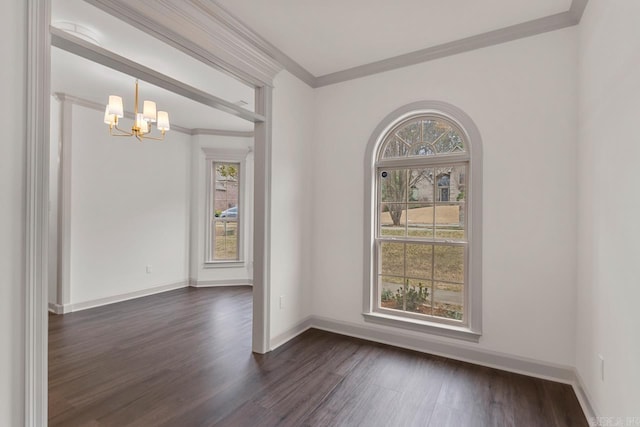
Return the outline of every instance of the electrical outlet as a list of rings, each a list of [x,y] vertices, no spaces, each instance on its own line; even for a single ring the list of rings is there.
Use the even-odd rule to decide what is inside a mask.
[[[152,267],[151,265],[147,265],[146,268],[146,273],[148,274],[152,273]]]
[[[279,305],[281,310],[284,309],[284,305],[285,301],[284,302],[285,297],[282,295],[281,294],[279,301]]]
[[[601,380],[604,381],[605,379],[605,371],[604,356],[601,354],[598,355],[598,356],[600,363],[600,368]]]

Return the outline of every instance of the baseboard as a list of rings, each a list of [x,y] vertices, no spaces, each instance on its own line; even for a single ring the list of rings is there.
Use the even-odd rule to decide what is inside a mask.
[[[253,286],[252,279],[222,279],[210,280],[198,281],[190,278],[189,286],[198,288],[203,287],[212,287],[235,286],[243,285],[248,286]]]
[[[129,300],[143,297],[178,289],[188,287],[189,285],[188,281],[179,282],[163,285],[123,294],[76,303],[70,304],[68,312],[74,312],[106,305]]]
[[[69,305],[63,305],[55,303],[49,302],[48,305],[48,311],[58,315],[67,313],[71,310],[70,309]]]
[[[396,331],[388,331],[369,326],[335,320],[318,316],[310,316],[286,332],[271,340],[273,350],[307,329],[314,328],[334,333],[390,345],[489,367],[572,385],[577,384],[576,370],[571,366],[559,365],[487,350],[426,339],[401,333]]]
[[[312,317],[310,316],[300,322],[292,328],[275,337],[270,340],[270,351],[272,351],[304,332],[312,327]]]
[[[575,381],[573,385],[574,391],[582,408],[585,415],[589,421],[598,419],[599,413],[596,408],[589,394],[582,378],[578,370],[579,369],[574,368]]]

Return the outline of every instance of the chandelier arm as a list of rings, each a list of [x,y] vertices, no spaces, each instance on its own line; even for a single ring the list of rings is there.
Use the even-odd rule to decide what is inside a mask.
[[[164,140],[165,134],[164,132],[163,132],[161,137],[157,137],[145,136],[149,134],[146,134],[142,135],[137,139],[144,140],[142,139],[147,140],[145,139],[151,140],[160,141]]]
[[[134,111],[134,117],[137,117],[138,112],[139,94],[139,83],[138,79],[136,79],[135,84],[135,92]]]
[[[111,136],[133,136],[133,133],[130,133],[123,130],[117,127],[117,125],[113,126],[111,126],[109,127],[109,131]],[[113,130],[114,129],[121,133],[114,133]]]

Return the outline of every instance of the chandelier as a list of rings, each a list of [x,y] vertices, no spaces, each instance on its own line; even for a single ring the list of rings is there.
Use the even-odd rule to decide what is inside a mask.
[[[166,111],[156,111],[156,102],[144,100],[143,109],[140,114],[138,106],[139,102],[139,83],[136,79],[135,88],[134,122],[130,132],[123,130],[118,127],[118,119],[123,117],[124,113],[122,97],[111,95],[105,110],[104,123],[109,125],[109,132],[111,136],[121,136],[128,137],[135,136],[140,142],[146,139],[153,140],[163,140],[166,132],[170,129],[168,114]],[[161,136],[150,136],[154,122],[156,127],[160,132]]]

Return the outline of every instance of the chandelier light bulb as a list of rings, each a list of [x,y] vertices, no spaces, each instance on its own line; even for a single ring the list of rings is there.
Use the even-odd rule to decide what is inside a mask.
[[[170,126],[168,112],[164,111],[158,111],[157,114],[157,128],[162,131],[166,131],[170,130]]]
[[[145,100],[143,104],[143,113],[144,119],[151,123],[156,122],[156,103],[152,101]]]
[[[108,111],[110,115],[114,115],[119,118],[122,118],[124,115],[123,102],[121,97],[112,95],[109,98]]]
[[[109,106],[107,105],[105,109],[104,119],[104,123],[110,125],[108,126],[113,126],[115,123],[116,116],[112,114],[109,114]]]

